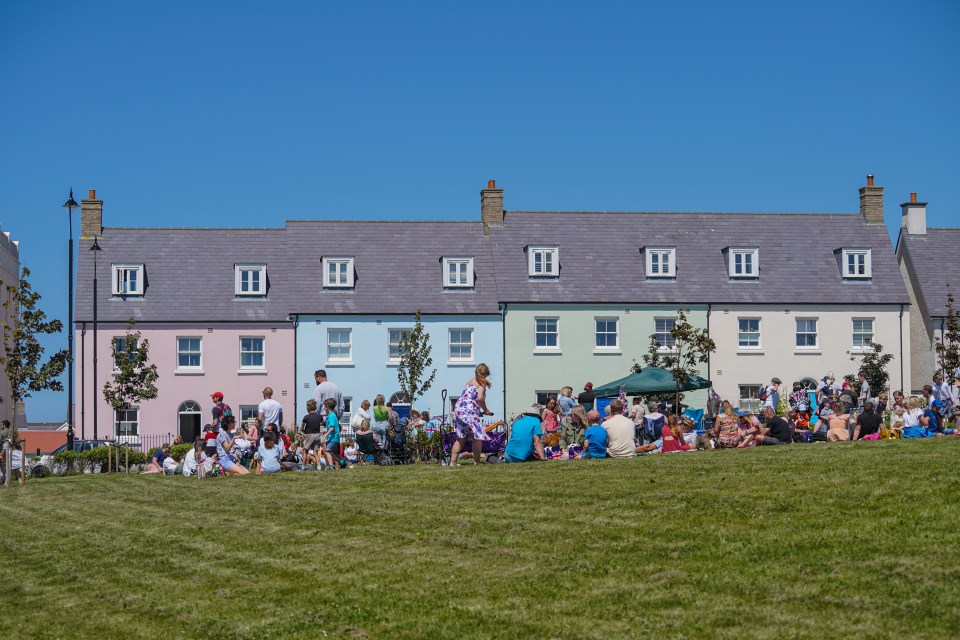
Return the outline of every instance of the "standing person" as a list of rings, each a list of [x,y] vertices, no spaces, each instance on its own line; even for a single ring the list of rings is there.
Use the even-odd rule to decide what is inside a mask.
[[[782,381],[777,377],[773,377],[771,380],[771,384],[766,387],[765,392],[764,407],[772,407],[775,413],[778,408],[780,401],[780,388]]]
[[[639,443],[642,439],[642,433],[644,422],[644,417],[647,412],[646,408],[641,401],[640,396],[635,396],[633,399],[631,408],[628,417],[634,422],[636,438]]]
[[[12,446],[11,454],[10,473],[11,480],[17,479],[20,486],[24,486],[24,458],[21,441]]]
[[[473,437],[472,450],[473,456],[476,464],[480,464],[482,441],[489,439],[482,422],[482,415],[490,416],[494,414],[488,409],[485,401],[486,391],[492,386],[489,381],[490,371],[486,363],[481,363],[476,366],[475,376],[467,382],[455,406],[453,424],[456,435],[456,439],[451,450],[450,466],[454,467],[458,466],[459,455],[469,436]]]
[[[564,418],[569,418],[570,415],[573,408],[577,403],[575,399],[572,396],[573,389],[569,386],[564,386],[560,392],[560,397],[557,399]]]
[[[874,413],[874,406],[873,402],[866,402],[863,408],[863,412],[858,416],[852,440],[869,439],[877,439],[880,428],[883,423],[883,419],[882,414]]]
[[[858,378],[861,384],[860,391],[858,398],[858,409],[862,410],[866,402],[873,402],[874,398],[873,399],[871,388],[864,372],[861,370],[858,374]]]
[[[272,387],[267,387],[262,390],[263,400],[258,407],[258,412],[257,425],[262,429],[264,425],[272,423],[280,427],[283,423],[283,418],[282,405],[278,402],[272,399],[273,391]]]
[[[545,434],[545,438],[549,438],[559,431],[561,410],[557,398],[551,395],[541,413],[541,418]],[[548,446],[554,446],[557,444],[548,442]]]
[[[593,392],[593,382],[587,382],[584,387],[584,391],[578,395],[578,403],[583,406],[586,411],[589,411],[594,408],[595,400],[595,396]]]
[[[216,439],[217,447],[217,455],[219,463],[225,473],[233,475],[246,475],[250,472],[233,457],[232,451],[238,438],[233,433],[235,418],[231,415],[225,416],[220,420],[220,429]]]
[[[634,440],[634,424],[630,419],[623,415],[623,403],[618,399],[614,399],[609,406],[611,416],[603,422],[602,426],[607,433],[608,439],[607,452],[610,457],[629,457],[637,454],[638,448]]]
[[[303,446],[305,459],[312,456],[318,460],[322,452],[326,429],[324,417],[317,412],[317,402],[312,399],[306,401],[307,414],[303,418],[301,424],[301,431],[304,436],[304,441]]]
[[[943,376],[941,372],[936,372],[933,377],[933,383],[932,394],[933,398],[941,402],[943,416],[949,417],[953,410],[953,400],[952,391],[949,385],[943,380]]]
[[[340,454],[340,426],[338,417],[336,413],[337,402],[335,398],[331,397],[324,402],[327,412],[325,424],[326,428],[325,435],[325,458],[330,469],[335,470],[343,463]]]
[[[224,396],[222,392],[217,391],[210,395],[214,403],[214,406],[211,411],[212,413],[212,423],[214,430],[220,429],[219,428],[223,417],[228,415],[232,416],[233,414],[231,409],[228,405],[224,403]]]
[[[378,445],[382,447],[386,445],[387,433],[390,427],[389,416],[390,412],[385,405],[385,399],[382,394],[378,394],[375,399],[373,409],[373,419],[371,427]]]
[[[335,401],[335,410],[338,420],[342,418],[344,410],[344,404],[340,388],[334,383],[328,380],[326,371],[322,369],[315,371],[315,379],[317,386],[312,397],[317,403],[318,408],[325,407],[325,401],[332,397]]]
[[[11,424],[9,420],[4,419],[0,424],[0,476],[5,477],[6,473],[5,464],[6,466],[6,457],[7,451],[11,449],[10,436],[11,438]]]
[[[823,401],[823,397],[831,397],[837,390],[835,386],[835,376],[833,372],[828,372],[821,380],[817,387],[816,394],[817,404],[820,405]]]

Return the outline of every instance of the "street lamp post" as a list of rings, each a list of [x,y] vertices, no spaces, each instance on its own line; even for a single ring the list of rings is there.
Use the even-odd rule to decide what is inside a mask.
[[[62,206],[68,210],[69,237],[68,242],[68,323],[67,327],[68,339],[69,359],[67,367],[68,375],[67,418],[67,450],[72,452],[74,439],[73,402],[73,392],[74,350],[73,343],[74,335],[73,312],[73,243],[72,228],[73,210],[79,206],[73,196],[71,187],[68,200]]]
[[[94,236],[94,242],[89,250],[94,252],[93,303],[93,386],[94,393],[93,412],[93,439],[96,440],[98,435],[98,430],[97,413],[98,409],[97,392],[97,363],[98,361],[97,354],[98,320],[97,316],[98,310],[98,296],[97,259],[98,253],[102,250],[98,243],[98,238]]]

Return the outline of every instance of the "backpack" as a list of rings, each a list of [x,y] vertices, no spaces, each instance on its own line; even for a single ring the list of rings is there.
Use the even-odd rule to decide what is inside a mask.
[[[234,415],[230,406],[226,404],[221,402],[220,405],[222,405],[222,414],[221,419],[227,417],[233,417]]]
[[[758,398],[761,402],[765,402],[769,396],[769,386],[763,386],[758,394]]]

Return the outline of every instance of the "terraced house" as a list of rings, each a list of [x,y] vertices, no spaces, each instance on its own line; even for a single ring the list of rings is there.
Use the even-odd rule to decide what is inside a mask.
[[[860,191],[860,212],[813,214],[517,211],[504,208],[504,191],[491,182],[481,192],[479,221],[362,221],[292,220],[277,229],[138,229],[101,226],[102,202],[92,196],[84,202],[77,303],[78,424],[91,434],[92,406],[98,406],[101,434],[179,433],[190,438],[207,416],[212,391],[222,391],[235,411],[249,418],[267,384],[284,407],[286,426],[294,426],[314,388],[314,370],[323,369],[342,388],[350,410],[380,394],[402,401],[397,378],[401,332],[411,329],[418,310],[430,339],[437,376],[431,389],[416,405],[434,414],[448,410],[479,361],[490,365],[495,385],[487,401],[495,414],[512,416],[568,384],[578,392],[588,380],[598,385],[623,376],[647,352],[652,333],[670,350],[670,331],[681,307],[693,325],[709,330],[718,348],[699,373],[711,379],[720,395],[746,407],[756,402],[758,388],[774,376],[811,385],[829,370],[841,375],[857,368],[850,360],[876,341],[892,353],[891,384],[902,387],[910,372],[910,300],[883,222],[883,190],[870,180]],[[100,389],[111,372],[111,340],[121,337],[131,316],[150,341],[152,358],[160,368],[160,397],[117,416],[103,402]],[[99,281],[99,379],[92,377],[93,261]],[[690,404],[704,406],[706,392],[688,395]],[[88,251],[95,237],[102,251]]]

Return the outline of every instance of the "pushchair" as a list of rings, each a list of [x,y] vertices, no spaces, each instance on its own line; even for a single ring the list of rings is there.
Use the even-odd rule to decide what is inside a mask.
[[[481,443],[481,455],[485,457],[486,462],[493,464],[505,462],[504,452],[507,441],[507,431],[505,422],[501,420],[485,428],[489,438]],[[440,463],[446,465],[450,464],[450,456],[453,445],[457,440],[455,431],[444,431],[442,435],[443,455]],[[471,435],[467,440],[466,446],[462,449],[461,453],[472,453],[473,439]]]
[[[368,464],[367,456],[371,456],[374,465],[391,465],[393,462],[390,456],[376,441],[372,433],[366,434],[358,434],[356,437],[356,443],[358,450],[357,465]]]

